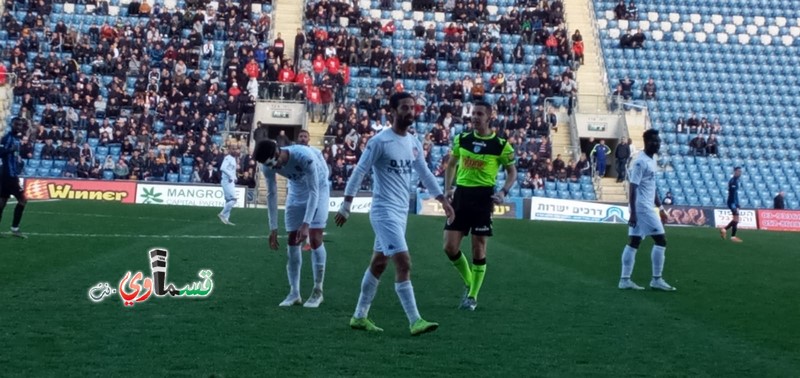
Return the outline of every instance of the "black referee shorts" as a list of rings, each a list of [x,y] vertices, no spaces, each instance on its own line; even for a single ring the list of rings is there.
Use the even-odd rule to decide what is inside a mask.
[[[445,225],[445,230],[455,231],[459,231],[466,235],[472,234],[478,236],[492,236],[492,216],[494,209],[494,204],[492,198],[494,191],[494,187],[457,187],[454,196],[452,205],[455,211],[455,219],[453,223]]]

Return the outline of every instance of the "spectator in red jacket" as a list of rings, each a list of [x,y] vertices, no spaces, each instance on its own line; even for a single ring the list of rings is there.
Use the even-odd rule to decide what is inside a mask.
[[[287,83],[292,82],[295,80],[295,73],[290,66],[288,62],[285,62],[278,75],[278,81]]]
[[[249,79],[250,78],[258,78],[260,74],[260,69],[258,64],[254,58],[251,58],[249,62],[247,64],[245,68],[245,72]]]
[[[340,62],[337,56],[333,55],[329,57],[328,57],[326,61],[326,67],[329,75],[333,76],[339,73],[340,67]]]
[[[238,88],[238,83],[234,82],[228,92],[228,94],[234,98],[237,98],[241,93],[241,91],[239,87]]]
[[[305,70],[301,69],[300,72],[295,75],[294,81],[297,83],[302,85],[306,93],[309,93],[309,87],[314,84],[313,83],[313,79]]]
[[[325,72],[326,66],[326,62],[322,55],[323,54],[318,54],[314,60],[312,64],[314,72],[315,79],[315,83],[319,84],[322,78],[323,73]]]

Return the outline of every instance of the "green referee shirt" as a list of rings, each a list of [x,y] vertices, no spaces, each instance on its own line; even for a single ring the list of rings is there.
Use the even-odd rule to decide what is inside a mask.
[[[494,187],[496,183],[496,177],[500,167],[512,166],[515,162],[515,155],[513,147],[504,139],[499,137],[494,133],[488,136],[481,136],[474,131],[466,133],[461,133],[454,138],[452,149],[452,158],[458,159],[458,169],[456,179],[457,187]]]

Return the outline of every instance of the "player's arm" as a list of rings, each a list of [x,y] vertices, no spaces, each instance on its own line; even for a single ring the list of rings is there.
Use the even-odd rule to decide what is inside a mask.
[[[445,169],[444,192],[448,195],[450,195],[452,189],[452,185],[456,171],[457,171],[458,161],[459,158],[452,154]]]
[[[427,165],[422,154],[418,154],[413,163],[413,168],[418,174],[425,188],[429,191],[431,195],[439,200],[443,195],[442,189],[438,185],[436,178],[430,170]],[[448,186],[447,182],[445,182],[445,188],[449,187]],[[448,162],[448,169],[450,165]]]
[[[516,182],[517,178],[516,159],[515,151],[514,150],[510,143],[505,143],[503,151],[500,157],[500,164],[506,169],[507,175],[505,182],[504,187],[502,188],[504,196],[507,196],[510,190]]]
[[[452,185],[455,175],[457,171],[457,167],[460,159],[460,154],[459,150],[460,140],[461,133],[454,138],[453,143],[451,147],[451,154],[449,159],[448,164],[445,169],[444,191],[445,195],[451,195]]]
[[[319,184],[318,171],[313,159],[309,159],[309,163],[307,167],[308,171],[305,178],[308,189],[308,196],[306,210],[303,221],[304,225],[310,225],[311,222],[317,211],[319,199]]]
[[[270,169],[265,171],[265,176],[267,187],[268,222],[271,232],[277,232],[278,226],[278,220],[277,189],[277,185],[276,174],[274,170]]]
[[[512,164],[505,167],[506,173],[507,173],[506,178],[505,184],[503,188],[504,195],[508,194],[510,190],[516,182],[518,173],[515,164]]]
[[[362,183],[364,177],[369,171],[376,160],[380,156],[381,152],[379,151],[381,144],[376,142],[374,138],[367,141],[367,146],[356,167],[351,174],[345,189],[345,197],[335,217],[335,222],[338,226],[342,226],[347,220],[349,216],[353,198],[358,191]]]
[[[662,221],[662,223],[666,223],[668,222],[670,217],[666,210],[663,206],[662,202],[658,195],[658,191],[656,191],[656,193],[654,197],[654,202],[655,206],[659,209],[659,215]]]
[[[629,179],[629,208],[630,214],[628,223],[631,227],[635,227],[637,222],[637,210],[636,206],[637,202],[637,194],[639,185],[643,175],[643,170],[645,165],[641,160],[637,160],[631,171]]]
[[[428,167],[425,161],[423,154],[419,153],[413,163],[413,167],[418,173],[423,184],[433,197],[442,204],[447,220],[448,224],[452,223],[454,219],[454,211],[452,207],[439,186],[435,176],[433,174]],[[420,151],[422,151],[422,146],[417,141],[417,145]]]

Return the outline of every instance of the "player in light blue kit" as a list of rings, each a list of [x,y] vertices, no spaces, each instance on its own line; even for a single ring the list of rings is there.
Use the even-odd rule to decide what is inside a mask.
[[[662,277],[662,273],[665,259],[666,241],[663,223],[667,221],[668,217],[657,194],[656,187],[656,178],[657,166],[653,156],[659,151],[661,142],[658,131],[651,129],[645,132],[643,136],[645,147],[633,164],[629,178],[630,186],[629,244],[625,246],[622,255],[622,262],[621,277],[618,285],[619,289],[644,290],[630,279],[634,267],[636,252],[643,238],[651,235],[655,243],[652,249],[651,255],[652,263],[652,279],[649,286],[654,290],[671,291],[677,290],[668,284]],[[654,210],[654,205],[660,208],[659,215]]]
[[[410,94],[401,92],[393,95],[390,100],[390,106],[395,116],[395,121],[391,129],[386,129],[370,139],[365,150],[347,184],[344,201],[336,216],[336,224],[342,226],[348,219],[353,198],[361,184],[364,176],[372,169],[374,177],[373,200],[370,212],[370,221],[376,236],[371,262],[362,279],[360,294],[355,312],[350,321],[351,328],[375,332],[382,332],[367,316],[381,277],[390,259],[394,262],[396,273],[395,289],[409,321],[411,335],[417,335],[438,329],[438,324],[423,320],[418,312],[410,276],[411,261],[405,238],[409,204],[409,193],[413,188],[411,180],[412,169],[416,170],[426,188],[443,206],[449,222],[453,221],[454,212],[424,160],[422,145],[415,136],[407,133],[407,129],[412,125],[416,117],[415,100]]]
[[[258,142],[253,154],[256,161],[262,163],[262,168],[267,184],[268,219],[271,232],[269,239],[270,248],[276,251],[279,247],[277,236],[277,194],[276,173],[288,179],[288,191],[285,208],[285,228],[288,235],[288,250],[287,273],[291,293],[278,305],[284,307],[302,304],[300,293],[300,272],[302,264],[301,245],[309,237],[312,250],[314,288],[304,307],[317,308],[323,302],[323,284],[326,261],[326,251],[323,242],[323,233],[327,222],[330,190],[328,167],[320,151],[314,148],[302,145],[295,145],[279,148],[274,140],[266,140]]]
[[[229,221],[231,211],[237,201],[235,194],[235,185],[237,178],[237,160],[240,152],[239,147],[235,145],[228,147],[229,151],[228,155],[224,158],[220,168],[221,174],[220,182],[223,190],[225,203],[223,209],[218,215],[218,216],[223,223],[227,225],[235,225]]]

